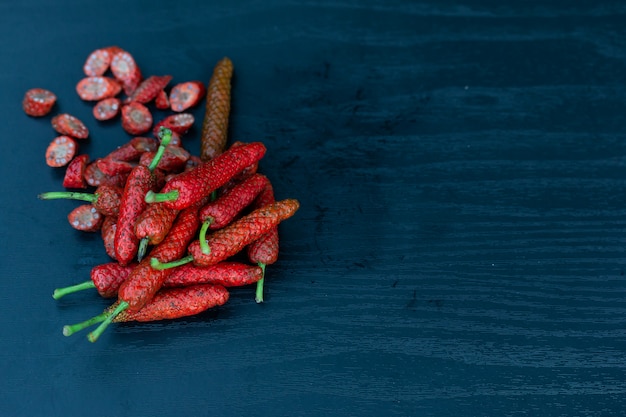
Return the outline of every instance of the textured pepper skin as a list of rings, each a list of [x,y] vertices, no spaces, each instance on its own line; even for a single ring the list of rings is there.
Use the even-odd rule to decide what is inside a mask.
[[[101,235],[103,243],[104,248],[107,255],[111,258],[115,260],[116,259],[115,250],[115,232],[117,225],[117,217],[113,216],[106,216],[101,227]]]
[[[143,80],[133,92],[126,100],[128,102],[134,101],[145,104],[156,98],[160,91],[162,91],[173,78],[171,75],[158,76],[154,75]]]
[[[161,243],[171,228],[179,212],[178,210],[172,209],[165,207],[163,203],[155,203],[149,205],[137,219],[135,226],[135,233],[138,239],[148,238],[148,244],[155,245]]]
[[[94,267],[91,272],[91,279],[100,296],[104,298],[109,298],[116,297],[121,284],[130,274],[135,266],[135,264],[123,265],[116,262],[108,262],[110,263],[101,264]]]
[[[155,98],[155,107],[160,110],[164,110],[169,108],[170,106],[168,95],[166,91],[165,90],[161,90],[157,95]]]
[[[89,154],[82,154],[80,155],[76,155],[68,165],[66,170],[62,184],[64,188],[87,188],[87,184],[84,178],[84,173],[88,163],[89,163]]]
[[[200,211],[200,217],[203,222],[209,220],[211,221],[209,229],[214,230],[221,229],[231,222],[241,211],[253,202],[256,197],[264,188],[269,182],[266,176],[259,174],[254,174],[253,176],[236,185],[218,198],[218,199],[205,205]]]
[[[201,159],[206,161],[214,158],[225,150],[227,141],[229,119],[231,104],[231,81],[233,73],[233,63],[229,58],[225,57],[216,64],[208,85],[207,92],[205,116],[204,116],[201,134],[201,144],[200,155]]]
[[[119,214],[119,210],[123,192],[123,188],[113,185],[107,184],[103,184],[97,187],[94,193],[96,198],[92,205],[102,214],[106,216],[113,216],[117,217]]]
[[[121,285],[118,291],[118,301],[124,301],[128,303],[128,310],[135,312],[142,308],[153,296],[159,289],[154,284],[155,282],[164,281],[169,273],[167,270],[157,270],[151,267],[149,259],[144,258],[132,271],[127,278]]]
[[[157,169],[161,170],[168,173],[178,172],[182,171],[191,155],[188,151],[181,146],[174,145],[169,143],[157,165]],[[140,158],[139,163],[144,165],[149,166],[156,152],[144,152]]]
[[[146,194],[153,186],[154,179],[153,175],[147,167],[138,164],[130,173],[126,182],[120,204],[115,236],[115,252],[117,261],[123,265],[130,263],[137,253],[139,244],[139,240],[136,236],[134,230],[134,224],[139,215],[143,212],[147,205],[144,198]]]
[[[227,182],[234,176],[263,157],[266,151],[265,145],[260,142],[252,142],[228,150],[217,157],[201,164],[189,171],[184,172],[171,179],[162,189],[161,194],[176,190],[179,196],[174,200],[164,202],[167,207],[181,210],[196,203]]]
[[[103,158],[98,158],[91,162],[86,166],[84,174],[84,178],[88,185],[96,187],[105,184],[115,185],[123,188],[130,173],[122,174],[118,174],[112,177],[108,176],[101,171],[99,167],[99,161]]]
[[[145,152],[153,152],[157,150],[159,143],[156,139],[152,138],[139,136],[132,139],[109,153],[105,158],[120,161],[127,161],[127,162],[139,160],[140,156]]]
[[[183,135],[194,125],[195,119],[192,113],[179,113],[170,115],[156,123],[153,129],[153,134],[157,136],[161,126],[168,128],[173,132],[178,134]]]
[[[228,192],[232,188],[246,179],[255,174],[258,170],[258,161],[246,167],[232,178],[218,190],[218,194],[222,195]],[[230,146],[230,148],[234,148],[243,145],[244,143],[240,141],[234,141]]]
[[[199,206],[197,205],[180,212],[170,231],[159,245],[155,246],[148,257],[141,261],[124,282],[119,289],[118,298],[127,302],[129,311],[135,312],[142,308],[158,291],[171,271],[167,270],[159,270],[152,268],[150,264],[151,258],[155,258],[162,262],[171,262],[183,256],[189,243],[195,236],[200,224],[198,214]]]
[[[247,245],[258,239],[282,221],[294,215],[299,207],[299,202],[294,199],[285,199],[265,207],[258,209],[239,219],[222,229],[216,231],[207,237],[207,242],[210,249],[210,254],[204,254],[201,249],[198,239],[189,245],[189,253],[193,258],[193,263],[197,266],[210,266],[222,261],[238,253]]]
[[[106,158],[99,158],[96,163],[101,171],[107,176],[111,177],[119,174],[124,175],[128,174],[138,163],[119,160],[114,159],[104,157]]]
[[[195,236],[200,225],[200,220],[198,212],[203,201],[199,203],[180,211],[169,231],[161,243],[154,248],[151,253],[151,257],[155,257],[161,262],[171,262],[181,257],[184,253],[189,243]]]
[[[176,287],[203,284],[218,284],[227,287],[234,287],[243,286],[255,283],[261,279],[263,275],[261,267],[238,262],[222,262],[206,267],[199,267],[192,264],[187,264],[174,268],[163,284],[163,287]]]
[[[273,227],[259,238],[248,245],[246,249],[248,258],[252,263],[261,263],[265,265],[269,265],[274,263],[277,261],[279,252],[279,242],[278,227]],[[275,199],[272,184],[268,181],[264,189],[253,203],[253,208],[260,208],[274,203]]]
[[[195,315],[214,307],[225,304],[229,298],[229,293],[227,289],[220,285],[205,284],[179,288],[165,289],[157,293],[144,307],[137,311],[127,310],[123,311],[115,317],[114,322],[126,322],[130,321],[147,322],[174,319]],[[107,309],[107,311],[113,311],[117,305],[117,302]]]

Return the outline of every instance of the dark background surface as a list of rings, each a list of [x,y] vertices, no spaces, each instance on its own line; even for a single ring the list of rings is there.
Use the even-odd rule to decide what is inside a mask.
[[[1,416],[236,416],[243,415],[458,416],[619,416],[626,406],[626,303],[624,269],[626,119],[626,5],[617,1],[324,1],[161,2],[133,1],[25,1],[0,4],[2,53],[0,111],[3,121],[1,202]],[[46,87],[60,96],[53,113],[69,112],[86,121],[92,136],[80,146],[95,159],[130,139],[116,123],[100,124],[91,117],[91,104],[80,101],[74,90],[87,56],[93,49],[116,44],[132,53],[145,75],[172,74],[175,82],[208,79],[217,60],[228,55],[235,65],[230,140],[262,140],[269,149],[259,168],[273,181],[277,198],[298,197],[302,209],[281,226],[281,258],[268,271],[265,305],[254,304],[252,288],[237,289],[225,306],[194,318],[165,323],[114,325],[93,345],[81,334],[63,337],[61,327],[95,315],[110,303],[89,292],[53,301],[51,289],[87,279],[92,266],[108,261],[97,236],[73,231],[64,218],[77,202],[36,200],[37,193],[61,189],[62,170],[46,167],[43,152],[54,135],[49,118],[29,119],[19,107],[26,89]],[[199,121],[184,145],[197,154],[202,106],[193,110]]]

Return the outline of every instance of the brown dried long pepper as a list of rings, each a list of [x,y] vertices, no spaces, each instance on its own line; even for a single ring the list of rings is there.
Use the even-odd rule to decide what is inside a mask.
[[[228,126],[231,103],[231,81],[233,73],[233,66],[232,61],[227,57],[225,57],[216,64],[208,86],[206,96],[206,109],[202,127],[201,140],[200,158],[205,161],[212,159],[216,156],[223,152],[226,147],[228,132]]]

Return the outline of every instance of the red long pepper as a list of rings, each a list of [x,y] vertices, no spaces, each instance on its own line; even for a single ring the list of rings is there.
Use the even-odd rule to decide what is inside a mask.
[[[156,155],[149,167],[141,165],[136,166],[130,173],[125,185],[121,201],[115,235],[115,253],[117,261],[124,265],[130,263],[137,254],[139,246],[139,239],[135,236],[134,228],[137,217],[142,213],[146,206],[145,198],[146,194],[155,184],[156,179],[153,172],[159,161],[171,137],[171,131],[166,128],[161,131],[162,139]]]
[[[204,284],[217,284],[227,287],[235,287],[248,285],[258,282],[262,277],[261,267],[238,262],[222,262],[208,267],[198,267],[192,264],[188,264],[172,269],[163,282],[162,288],[168,288]],[[90,280],[63,288],[55,289],[52,298],[59,299],[66,295],[83,290],[95,288],[102,298],[111,298],[117,296],[122,283],[128,278],[137,264],[123,266],[115,262],[105,263],[92,268]]]
[[[91,279],[87,281],[67,287],[55,289],[53,293],[53,298],[58,299],[68,294],[87,289],[95,288],[103,298],[110,298],[116,296],[120,285],[128,277],[135,266],[134,264],[126,265],[122,265],[116,262],[110,262],[93,267],[91,271]]]
[[[171,273],[163,283],[163,287],[173,287],[186,286],[200,284],[219,284],[225,287],[232,287],[243,286],[258,282],[262,277],[262,272],[261,267],[238,262],[221,262],[214,265],[206,267],[199,267],[190,263],[173,269]]]
[[[121,311],[113,317],[112,322],[127,322],[131,321],[146,322],[181,318],[198,314],[210,308],[225,304],[229,298],[228,290],[221,285],[207,284],[203,284],[186,287],[165,289],[160,291],[141,309],[135,312],[127,311]],[[63,335],[68,336],[94,324],[106,322],[111,319],[112,315],[122,303],[118,301],[108,308],[101,314],[83,322],[72,325],[63,326]]]
[[[258,239],[252,242],[247,248],[247,254],[248,258],[251,262],[256,263],[260,266],[263,272],[263,277],[257,283],[255,298],[256,302],[260,303],[264,301],[264,294],[263,296],[265,277],[265,270],[266,266],[277,262],[279,251],[279,242],[278,227],[273,227]],[[265,188],[253,203],[253,207],[258,208],[275,203],[275,199],[272,185],[268,182]]]
[[[188,171],[178,174],[166,183],[160,193],[147,192],[146,201],[150,203],[162,201],[168,207],[181,210],[198,202],[226,183],[234,176],[262,158],[265,154],[267,148],[260,142],[253,142],[236,147],[232,147],[215,158],[203,163]]]
[[[147,245],[156,245],[161,243],[171,228],[180,210],[171,209],[164,206],[163,203],[153,203],[148,206],[136,220],[134,228],[136,237],[140,240],[138,251],[138,259],[141,260],[147,250]]]
[[[269,181],[266,176],[259,174],[254,175],[238,184],[229,190],[214,201],[207,203],[200,211],[200,216],[203,222],[210,222],[208,228],[212,230],[221,229],[231,222],[241,211],[253,202],[256,197],[264,188]]]

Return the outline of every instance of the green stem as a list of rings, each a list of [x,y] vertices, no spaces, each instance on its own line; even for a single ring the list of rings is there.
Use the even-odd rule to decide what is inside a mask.
[[[262,277],[257,283],[255,298],[256,303],[261,303],[264,301],[263,294],[264,287],[265,271],[266,264],[258,261],[258,265],[261,267],[262,271]]]
[[[172,268],[186,264],[193,261],[194,259],[192,255],[187,256],[179,259],[178,260],[165,263],[160,262],[157,258],[151,258],[151,264],[150,262],[152,268],[158,270],[162,270]]]
[[[80,323],[75,324],[71,325],[65,325],[63,328],[63,333],[65,336],[69,336],[94,324],[99,323],[105,320],[108,314],[104,312],[98,315]]]
[[[156,168],[164,153],[167,146],[171,140],[172,134],[171,130],[167,128],[161,127],[159,131],[158,135],[160,139],[160,144],[153,159],[148,167],[151,172]]]
[[[37,196],[38,198],[43,200],[58,199],[67,199],[80,200],[89,202],[94,203],[97,199],[97,194],[79,192],[61,191],[57,191],[55,192],[46,192],[42,193]]]
[[[201,227],[199,234],[199,242],[201,250],[203,254],[208,255],[210,254],[210,248],[206,239],[206,233],[214,219],[212,217],[208,217],[204,222]]]
[[[118,315],[129,307],[129,304],[125,301],[121,301],[117,307],[110,313],[102,313],[106,315],[106,317],[96,329],[90,333],[89,333],[87,337],[90,342],[96,342],[100,336],[117,315]]]
[[[210,201],[212,202],[216,200],[218,196],[217,191],[218,190],[215,190],[211,192],[210,197]]]
[[[178,190],[173,190],[169,192],[165,193],[156,193],[149,189],[145,197],[145,202],[150,203],[170,201],[174,201],[178,198],[179,194]]]
[[[94,282],[90,280],[81,283],[66,287],[62,288],[58,288],[54,290],[53,294],[53,298],[58,300],[60,298],[68,294],[88,289],[95,288]]]
[[[172,138],[172,133],[171,129],[161,126],[157,135],[162,144],[165,140],[166,141],[165,145],[169,144]]]
[[[145,237],[140,240],[138,250],[137,257],[137,261],[140,262],[146,254],[148,245],[149,243],[149,237]]]

